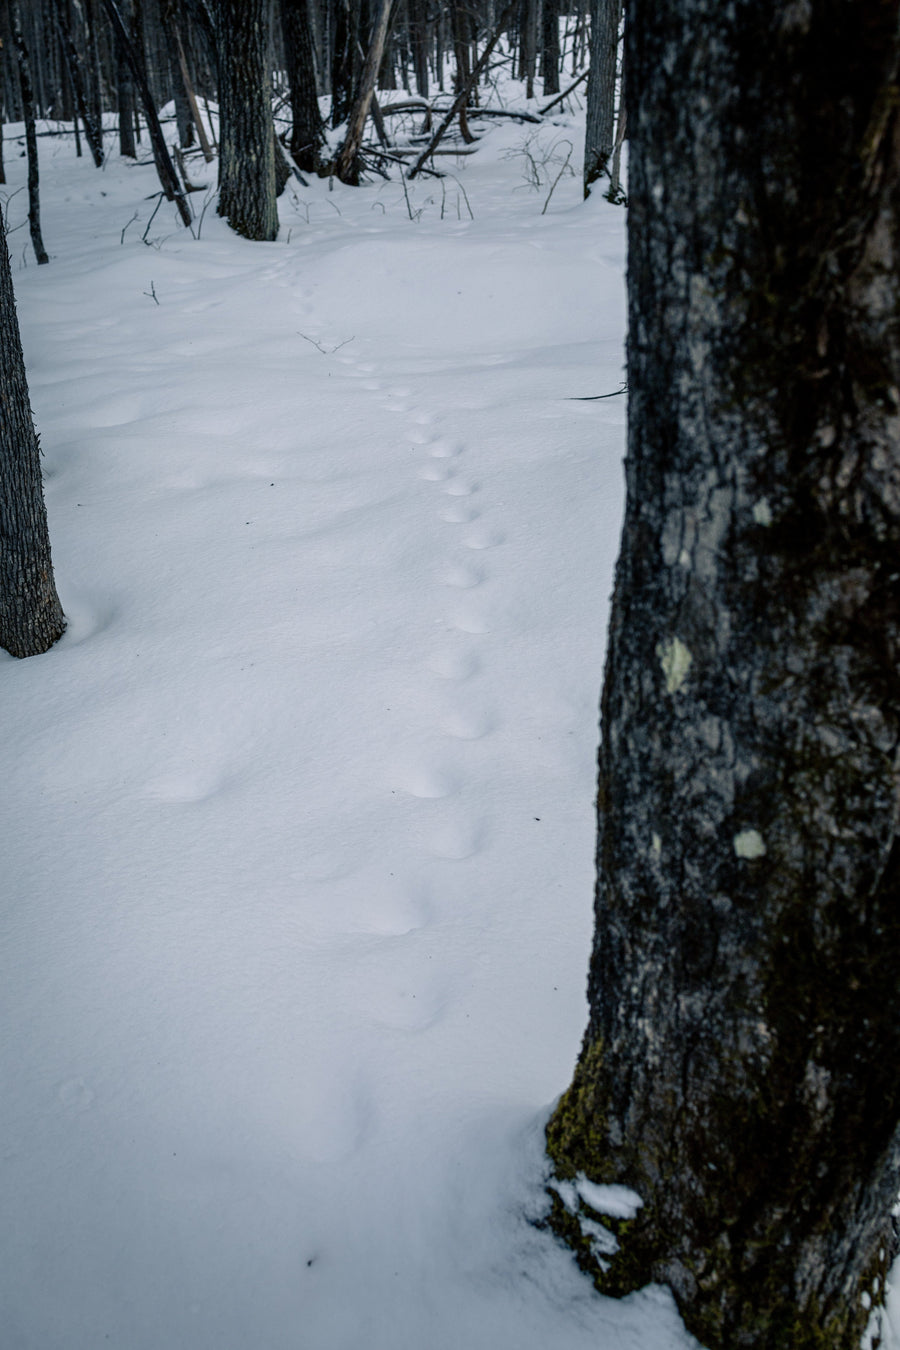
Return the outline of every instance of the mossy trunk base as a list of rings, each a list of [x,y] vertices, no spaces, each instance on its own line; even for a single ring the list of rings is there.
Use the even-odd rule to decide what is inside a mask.
[[[577,1073],[548,1126],[548,1149],[562,1190],[552,1221],[608,1293],[621,1294],[653,1279],[670,1285],[688,1327],[712,1350],[853,1350],[882,1294],[893,1247],[891,1214],[900,1186],[900,259],[900,0],[814,0],[778,7],[747,0],[631,0],[626,20],[629,103],[629,423],[626,512],[612,607],[602,714],[595,942],[589,984],[590,1020]],[[578,1177],[631,1189],[643,1204],[617,1233],[565,1184]]]

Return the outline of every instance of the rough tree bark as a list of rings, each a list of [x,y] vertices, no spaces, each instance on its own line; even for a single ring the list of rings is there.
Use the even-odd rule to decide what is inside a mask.
[[[20,90],[24,116],[28,166],[29,227],[36,260],[39,265],[49,263],[49,258],[43,242],[40,219],[39,165],[37,144],[31,67],[28,50],[23,35],[19,5],[14,1],[10,8],[10,17],[18,61]]]
[[[56,17],[60,37],[67,64],[67,69],[75,100],[77,111],[83,124],[87,141],[96,167],[103,167],[103,142],[102,123],[93,117],[86,87],[84,67],[81,55],[73,40],[71,32],[64,29],[62,18],[57,10]]]
[[[852,1350],[883,1295],[900,1154],[900,864],[898,796],[900,725],[900,0],[811,0],[765,7],[752,0],[630,0],[626,21],[631,140],[629,175],[629,429],[626,517],[616,578],[603,700],[596,931],[589,985],[590,1019],[577,1069],[547,1128],[558,1188],[552,1220],[606,1293],[621,1294],[652,1280],[670,1283],[689,1329],[716,1350]],[[579,1181],[629,1186],[643,1203],[628,1221],[603,1214],[609,1198]]]
[[[269,0],[216,0],[220,119],[220,193],[218,211],[238,234],[255,241],[275,240],[278,226],[269,51]]]
[[[559,68],[560,64],[559,20],[560,9],[559,0],[543,0],[541,23],[541,70],[543,94],[558,94],[560,90]]]
[[[428,40],[428,17],[427,0],[409,0],[409,26],[417,93],[421,98],[428,99],[429,95]]]
[[[134,87],[127,60],[122,50],[120,42],[115,41],[116,61],[116,83],[119,141],[120,155],[136,159],[136,145],[134,131],[135,105]],[[122,0],[121,10],[126,27],[131,27],[133,0]]]
[[[359,71],[360,0],[335,0],[333,15],[333,52],[331,66],[331,82],[332,102],[331,127],[339,127],[349,116]]]
[[[433,134],[431,139],[408,171],[407,177],[411,180],[421,172],[427,160],[433,153],[454,119],[465,105],[470,93],[486,66],[501,35],[505,31],[519,0],[511,0],[497,21],[495,30],[486,43],[478,60],[470,73],[466,84],[458,91],[451,107]]]
[[[54,582],[41,478],[39,446],[33,425],[4,229],[0,228],[0,402],[4,414],[0,421],[0,646],[18,658],[41,654],[58,640],[66,626]]]
[[[619,24],[622,10],[622,0],[591,0],[590,66],[588,79],[584,165],[584,192],[588,195],[591,184],[599,178],[606,169],[614,147],[615,113],[615,93]]]
[[[323,138],[323,128],[318,102],[312,30],[310,19],[310,0],[281,0],[281,18],[287,78],[289,86],[292,117],[290,152],[295,163],[302,170],[314,172],[318,169]]]
[[[162,132],[142,56],[131,39],[115,0],[103,0],[104,7],[121,51],[126,58],[134,83],[142,102],[160,183],[166,197],[175,202],[183,223],[189,227],[192,222],[192,215],[185,195],[182,191]],[[135,6],[135,14],[140,13],[140,6]]]
[[[354,102],[349,115],[346,135],[335,161],[335,172],[342,182],[355,186],[359,185],[360,163],[360,148],[365,125],[372,103],[378,71],[384,50],[392,11],[393,0],[379,0],[379,6]]]

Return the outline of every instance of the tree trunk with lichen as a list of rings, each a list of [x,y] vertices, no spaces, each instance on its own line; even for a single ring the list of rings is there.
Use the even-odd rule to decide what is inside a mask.
[[[900,864],[898,794],[900,724],[900,0],[802,0],[764,7],[754,0],[630,0],[626,21],[629,98],[629,432],[626,517],[616,578],[602,712],[596,930],[589,985],[590,1019],[575,1076],[546,1131],[557,1184],[551,1221],[606,1292],[619,1295],[653,1280],[670,1284],[689,1330],[714,1350],[852,1350],[881,1299],[893,1247],[890,1215],[900,1186]],[[642,1202],[629,1219],[602,1213],[620,1193],[593,1190],[585,1182],[628,1186]]]
[[[258,241],[275,240],[278,230],[270,62],[269,0],[216,0],[216,34],[220,120],[219,211],[234,231],[248,239]]]
[[[0,646],[18,658],[44,653],[64,633],[65,621],[54,583],[41,475],[39,449],[32,418],[5,234],[0,228],[0,405],[4,411],[0,423]]]

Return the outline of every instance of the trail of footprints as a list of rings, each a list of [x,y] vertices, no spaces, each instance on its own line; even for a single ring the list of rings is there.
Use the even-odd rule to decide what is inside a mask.
[[[348,352],[341,360],[345,375],[360,379],[360,387],[374,395],[383,410],[404,415],[404,440],[418,451],[412,472],[423,498],[422,529],[446,533],[444,557],[433,569],[435,638],[423,658],[422,687],[435,708],[435,729],[391,766],[391,790],[415,800],[413,836],[424,851],[420,922],[410,924],[408,908],[393,940],[403,943],[392,955],[393,976],[371,990],[369,1006],[377,1022],[396,1029],[421,1032],[443,1016],[449,990],[438,961],[431,956],[440,895],[454,896],[452,876],[442,868],[475,857],[488,843],[489,823],[466,789],[477,784],[469,774],[473,744],[492,734],[498,723],[492,706],[485,702],[481,679],[491,639],[491,614],[483,593],[490,576],[490,550],[503,543],[503,534],[483,518],[479,500],[479,485],[471,473],[464,444],[443,434],[436,415],[416,407],[410,387],[379,380],[374,365],[360,363]],[[434,903],[423,901],[426,889]]]

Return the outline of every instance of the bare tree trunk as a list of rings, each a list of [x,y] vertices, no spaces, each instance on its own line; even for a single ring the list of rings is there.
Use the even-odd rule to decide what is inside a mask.
[[[167,198],[176,202],[182,222],[189,227],[192,221],[191,211],[180,185],[165,142],[150,88],[143,60],[130,37],[114,0],[103,0],[104,6],[113,28],[114,33],[128,62],[132,76],[142,100],[156,166],[162,188]]]
[[[584,167],[584,190],[587,197],[591,185],[606,171],[614,146],[615,114],[615,92],[619,27],[623,0],[591,0],[590,72],[588,77]]]
[[[5,234],[0,228],[0,400],[5,414],[0,419],[0,645],[16,658],[44,653],[64,632],[65,620],[55,587],[41,477],[39,445],[33,425]]]
[[[81,57],[70,32],[64,30],[61,19],[57,16],[58,30],[67,63],[67,68],[77,110],[83,124],[86,138],[96,167],[102,167],[103,158],[102,125],[98,124],[89,108],[85,85],[83,65]]]
[[[409,0],[410,26],[411,41],[417,93],[422,98],[427,99],[429,94],[428,44],[427,37],[427,7],[426,0]]]
[[[537,52],[537,12],[538,0],[521,0],[520,17],[521,65],[522,74],[526,82],[526,99],[534,99],[534,81],[536,72]]]
[[[134,130],[135,100],[134,95],[134,87],[126,57],[122,51],[120,42],[116,41],[115,46],[117,61],[117,99],[120,154],[125,157],[136,158],[136,148]],[[125,25],[130,27],[133,0],[121,0]]]
[[[559,22],[559,0],[543,0],[542,15],[542,38],[541,71],[543,86],[543,95],[560,93],[559,69],[560,65]]]
[[[847,0],[775,8],[744,0],[711,9],[706,0],[630,0],[626,24],[630,128],[628,497],[612,612],[602,714],[596,931],[589,986],[590,1020],[574,1080],[548,1124],[548,1144],[559,1188],[553,1220],[604,1291],[619,1295],[653,1280],[670,1284],[689,1329],[712,1350],[852,1350],[882,1297],[893,1250],[891,1214],[900,1186],[900,862],[898,782],[900,727],[900,297],[896,242],[900,235],[900,0]],[[614,1218],[609,1194],[586,1183],[629,1187],[636,1199]]]
[[[457,93],[464,89],[468,90],[474,87],[474,83],[470,79],[470,38],[468,16],[464,10],[462,0],[450,0],[450,17],[456,66],[455,89]],[[466,113],[467,98],[461,102],[458,113],[460,133],[467,144],[473,143],[476,139],[469,129]]]
[[[349,116],[356,84],[358,65],[359,0],[334,0],[334,37],[332,67],[332,102],[331,123],[332,127],[340,126]]]
[[[380,0],[380,6],[360,79],[359,87],[349,119],[347,133],[336,161],[336,174],[343,182],[353,185],[359,185],[359,152],[366,119],[372,102],[376,80],[384,49],[392,8],[392,0]]]
[[[39,169],[31,71],[28,50],[22,33],[20,8],[14,0],[10,10],[11,25],[18,58],[21,97],[23,105],[28,163],[29,226],[35,256],[38,264],[46,264],[50,261],[42,239],[40,219]]]
[[[434,133],[430,142],[420,154],[406,176],[411,180],[420,173],[426,161],[434,151],[455,117],[468,98],[470,92],[486,66],[497,42],[504,31],[515,9],[518,0],[511,0],[497,22],[497,27],[487,42],[477,62],[471,72],[465,87],[458,92],[450,109]]]
[[[281,15],[286,67],[292,113],[292,127],[290,147],[291,156],[300,169],[313,173],[318,169],[323,138],[322,121],[318,103],[315,64],[310,15],[310,0],[281,0]]]
[[[617,203],[624,204],[626,199],[622,191],[620,182],[621,166],[621,155],[627,129],[627,112],[626,79],[623,71],[620,87],[620,100],[610,172],[610,184],[607,195],[609,200]]]
[[[196,129],[201,148],[204,158],[207,163],[211,162],[214,156],[199,110],[193,85],[188,68],[184,47],[179,29],[172,19],[173,35],[176,46],[180,76],[189,106],[193,123]]]
[[[95,0],[82,0],[84,7],[84,21],[83,28],[86,59],[83,64],[86,104],[91,125],[95,130],[102,163],[103,156],[102,80],[98,36],[98,27]]]
[[[217,34],[220,112],[220,193],[218,211],[238,234],[255,241],[275,240],[278,230],[271,88],[268,0],[217,0]]]

